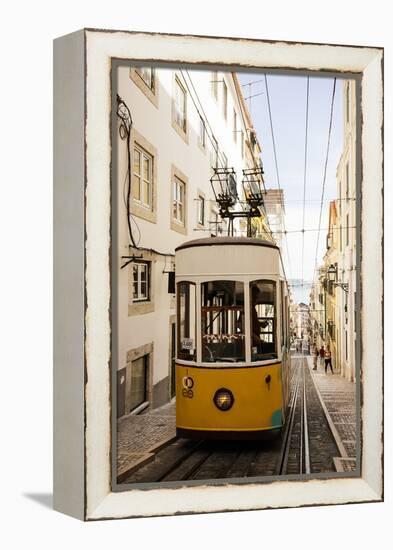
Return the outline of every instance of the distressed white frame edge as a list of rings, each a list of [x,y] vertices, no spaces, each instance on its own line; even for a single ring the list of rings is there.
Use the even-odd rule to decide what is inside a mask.
[[[86,60],[86,192],[85,196],[86,266],[85,360],[87,382],[85,388],[85,472],[84,519],[94,519],[167,515],[180,513],[254,509],[353,502],[381,501],[383,493],[382,388],[383,366],[382,343],[382,306],[375,315],[375,303],[382,303],[382,223],[375,225],[375,220],[382,220],[382,126],[383,101],[382,78],[383,51],[377,48],[299,44],[232,39],[86,30],[85,35]],[[110,319],[109,315],[110,283],[109,263],[110,177],[110,78],[111,58],[124,58],[225,64],[269,68],[362,72],[362,90],[363,204],[367,204],[367,215],[362,218],[362,247],[363,317],[369,321],[362,328],[363,399],[362,412],[362,477],[306,481],[281,481],[259,484],[189,487],[173,489],[133,490],[111,493],[110,436],[110,375],[108,367],[110,355]],[[220,40],[220,48],[214,48]]]
[[[85,198],[84,194],[85,166],[85,61],[84,57],[85,31],[79,31],[54,41],[54,102],[53,106],[54,160],[54,228],[53,243],[54,265],[54,317],[53,426],[53,483],[54,493],[53,504],[55,509],[81,519],[85,518],[84,393],[85,315],[85,261],[84,216]]]

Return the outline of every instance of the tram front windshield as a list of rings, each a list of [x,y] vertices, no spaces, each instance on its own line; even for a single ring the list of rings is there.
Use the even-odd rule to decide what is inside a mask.
[[[202,334],[202,361],[207,362],[232,362],[245,361],[245,329],[244,306],[244,286],[242,282],[234,281],[210,281],[202,284],[202,306],[201,310]]]

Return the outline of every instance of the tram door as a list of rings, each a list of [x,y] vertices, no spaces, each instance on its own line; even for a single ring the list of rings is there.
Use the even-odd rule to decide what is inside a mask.
[[[170,396],[172,399],[175,395],[176,389],[176,383],[175,360],[175,353],[176,347],[175,343],[176,333],[175,323],[171,323],[171,355],[170,359],[171,363],[171,374],[170,381],[171,379],[170,385],[171,383],[170,390]]]

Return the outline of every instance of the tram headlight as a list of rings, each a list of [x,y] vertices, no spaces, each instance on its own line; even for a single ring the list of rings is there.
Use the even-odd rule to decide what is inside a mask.
[[[213,399],[214,403],[218,409],[222,411],[226,411],[230,409],[233,405],[234,401],[234,397],[232,393],[229,389],[223,388],[219,388],[216,392]]]

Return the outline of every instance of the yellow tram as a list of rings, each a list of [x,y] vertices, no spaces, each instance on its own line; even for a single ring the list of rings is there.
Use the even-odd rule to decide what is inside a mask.
[[[195,438],[256,439],[272,431],[279,431],[284,424],[289,395],[289,296],[278,247],[271,242],[249,237],[212,237],[185,242],[176,249],[177,340],[176,357],[176,427],[178,437]]]

